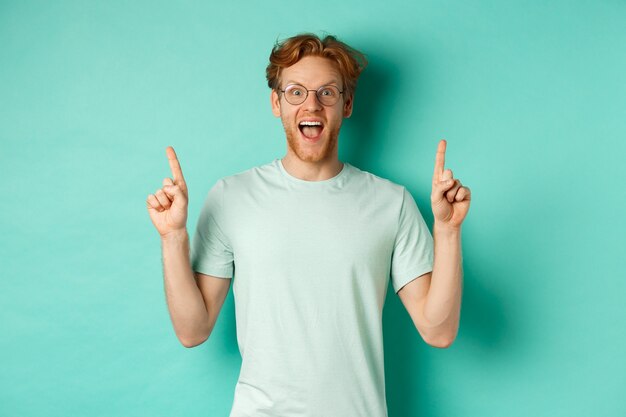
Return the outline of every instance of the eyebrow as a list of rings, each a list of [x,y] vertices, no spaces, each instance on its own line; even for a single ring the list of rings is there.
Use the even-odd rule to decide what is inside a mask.
[[[336,80],[332,80],[321,84],[320,87],[322,86],[333,85],[333,84],[338,87],[339,87],[339,82],[336,81]],[[290,84],[294,84],[303,85],[301,82],[293,80],[288,80],[285,82],[285,86]]]

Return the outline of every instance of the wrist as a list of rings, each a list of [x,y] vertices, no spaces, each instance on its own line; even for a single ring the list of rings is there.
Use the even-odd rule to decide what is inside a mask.
[[[433,228],[433,234],[452,236],[460,236],[461,232],[461,226],[451,226],[442,222],[435,220]]]
[[[173,230],[162,235],[161,236],[161,241],[164,243],[174,242],[178,242],[186,240],[188,237],[187,230],[188,229],[184,228],[183,229],[179,229]]]

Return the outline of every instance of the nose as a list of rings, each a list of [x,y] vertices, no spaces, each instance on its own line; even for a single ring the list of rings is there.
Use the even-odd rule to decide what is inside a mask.
[[[321,110],[322,106],[317,97],[317,92],[315,91],[309,91],[306,99],[304,103],[302,104],[304,108],[310,111],[316,111]]]

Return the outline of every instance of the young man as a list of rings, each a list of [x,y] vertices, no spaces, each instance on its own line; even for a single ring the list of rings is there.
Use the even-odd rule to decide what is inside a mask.
[[[331,36],[322,39],[305,33],[274,46],[267,71],[273,114],[281,118],[287,138],[287,153],[283,158],[219,180],[209,192],[201,212],[191,248],[186,228],[187,208],[187,187],[173,148],[166,149],[174,179],[165,178],[163,188],[148,197],[148,212],[162,239],[166,297],[175,332],[184,346],[191,347],[204,343],[212,331],[233,278],[238,343],[243,361],[230,416],[323,416],[378,417],[387,416],[383,363],[382,310],[390,279],[423,339],[432,346],[448,347],[456,337],[459,323],[462,287],[461,226],[469,207],[470,191],[444,169],[445,140],[438,143],[431,200],[435,220],[434,241],[410,193],[405,188],[338,160],[338,136],[343,119],[351,115],[356,81],[366,62],[363,55]]]

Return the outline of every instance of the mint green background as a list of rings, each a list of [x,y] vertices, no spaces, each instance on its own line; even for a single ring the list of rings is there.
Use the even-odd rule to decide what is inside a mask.
[[[436,145],[440,137],[448,140],[447,165],[472,191],[473,200],[463,231],[465,286],[460,332],[453,346],[441,351],[423,343],[396,295],[389,291],[384,318],[389,416],[626,416],[625,202],[626,78],[626,3],[622,1],[478,2],[424,1],[365,2],[350,0],[303,3],[269,1],[259,2],[0,2],[0,166],[2,170],[0,317],[0,416],[227,416],[241,360],[236,345],[232,291],[208,343],[186,350],[174,336],[164,299],[159,240],[146,212],[145,200],[169,173],[164,147],[175,146],[190,188],[189,226],[194,228],[202,201],[215,180],[284,155],[285,142],[280,122],[271,115],[264,71],[273,41],[303,31],[330,32],[366,53],[371,63],[360,81],[353,117],[345,123],[340,142],[341,159],[409,187],[430,226],[429,192]]]

